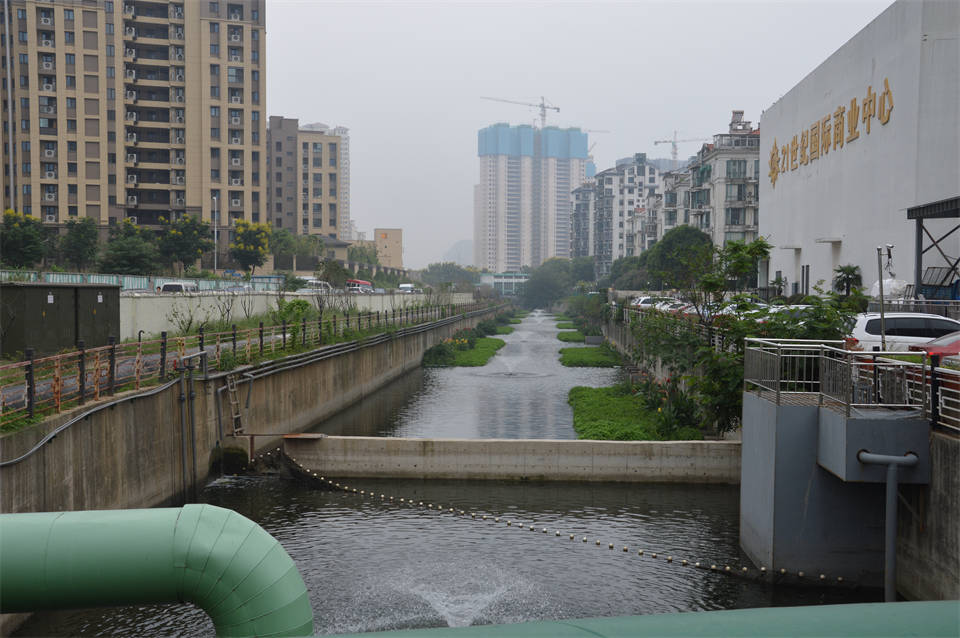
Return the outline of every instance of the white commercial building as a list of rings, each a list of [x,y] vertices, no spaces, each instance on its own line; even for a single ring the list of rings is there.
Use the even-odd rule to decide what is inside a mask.
[[[767,271],[760,274],[768,280],[780,275],[788,281],[788,291],[810,291],[819,279],[829,283],[837,266],[848,264],[859,266],[867,286],[878,278],[877,247],[893,243],[893,265],[898,279],[915,282],[917,258],[923,253],[923,266],[955,266],[960,252],[960,233],[948,232],[957,225],[956,218],[960,179],[960,3],[955,0],[900,0],[892,5],[764,112],[760,122],[761,161],[765,174],[759,185],[764,210],[759,231],[774,245]],[[923,232],[909,216],[925,216]]]

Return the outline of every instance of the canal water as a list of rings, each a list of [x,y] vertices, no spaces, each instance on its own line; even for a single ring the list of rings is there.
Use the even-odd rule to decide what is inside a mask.
[[[668,612],[880,600],[878,592],[801,588],[774,588],[680,565],[681,559],[735,566],[747,564],[738,546],[738,488],[734,486],[522,483],[515,482],[355,480],[351,487],[396,496],[392,505],[279,477],[224,477],[205,487],[200,500],[235,510],[257,522],[281,541],[296,562],[309,589],[319,635],[397,629]],[[332,433],[391,436],[573,438],[565,392],[573,385],[604,385],[617,379],[610,370],[565,370],[555,362],[559,347],[554,322],[540,314],[529,316],[507,340],[508,344],[486,368],[418,370],[316,430]],[[17,636],[211,636],[214,628],[202,611],[183,604],[132,608],[54,612],[34,615]],[[468,511],[462,516],[399,505],[400,497]]]

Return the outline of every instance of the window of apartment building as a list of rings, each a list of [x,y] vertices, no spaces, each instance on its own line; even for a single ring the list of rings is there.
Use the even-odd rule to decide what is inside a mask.
[[[27,117],[21,120],[21,130],[28,131],[30,127],[30,121]],[[52,121],[46,118],[40,118],[41,128],[45,128],[44,123]]]
[[[65,86],[68,88],[76,88],[76,75],[66,75],[64,79],[65,81]],[[96,81],[96,77],[92,76],[94,80],[94,85],[95,87],[99,84]],[[96,92],[96,87],[95,89],[91,92]]]
[[[279,156],[278,155],[275,159],[275,164],[278,168],[282,166],[282,158]]]
[[[727,160],[726,165],[726,176],[729,178],[746,178],[746,160]]]
[[[337,205],[331,202],[328,206],[328,222],[330,226],[336,226],[337,222]]]
[[[282,197],[282,188],[280,187],[276,187],[275,190],[275,196],[278,197]],[[278,206],[279,208],[279,203]]]
[[[64,31],[64,42],[67,44],[75,44],[75,33],[72,31]]]
[[[243,83],[243,69],[240,67],[228,67],[227,79],[228,83]]]
[[[211,43],[210,46],[210,55],[218,56],[219,58],[219,45],[215,43]]]
[[[65,64],[69,66],[75,66],[76,60],[75,54],[67,53],[64,57]]]
[[[280,182],[282,182],[282,173],[280,172],[276,172],[274,177],[275,181]]]
[[[212,79],[214,78],[219,79],[220,71],[220,64],[210,64],[210,74]]]
[[[746,188],[744,184],[726,184],[725,188],[726,190],[726,201],[741,201],[745,199],[745,194]]]
[[[210,3],[209,1],[209,9],[210,13],[214,14],[218,14],[219,12],[219,2],[215,1],[211,1]]]
[[[110,78],[114,78],[116,74],[115,73],[115,67],[113,66],[107,66],[106,69],[106,77]]]
[[[210,94],[211,98],[218,99],[219,99],[220,95],[220,87],[216,85],[212,85],[210,88]]]
[[[218,127],[211,127],[210,130],[210,135],[212,139],[219,139],[220,137],[220,128]]]
[[[215,147],[210,149],[210,158],[212,163],[219,163],[221,155],[220,149]]]
[[[116,111],[113,109],[108,109],[107,112],[107,120],[110,121],[115,121],[116,119]]]
[[[218,106],[211,106],[210,108],[210,112],[211,118],[219,118],[220,116],[220,107]]]
[[[22,194],[26,195],[30,195],[32,191],[31,185],[29,184],[26,184],[22,185]]]
[[[114,24],[109,22],[108,22],[104,25],[105,29],[105,33],[109,35],[114,34]]]
[[[68,187],[68,195],[77,195],[78,191],[78,186],[75,184],[69,184]]]
[[[114,88],[110,87],[111,88],[107,88],[106,94],[108,100],[115,100],[116,98],[116,92]]]
[[[114,57],[115,55],[115,46],[113,45],[106,45],[106,56],[109,57]],[[70,55],[72,54],[68,54],[68,58]]]
[[[23,176],[30,175],[32,171],[31,164],[30,162],[23,162],[21,172]]]
[[[219,182],[220,180],[220,169],[216,168],[211,168],[211,180],[214,181]]]
[[[252,50],[251,53],[251,61],[254,62],[259,62],[259,52],[256,50]]]
[[[759,160],[757,159],[758,160],[754,160],[754,176],[755,180],[760,178],[760,173]]]
[[[210,22],[209,26],[209,30],[211,34],[219,34],[220,28],[220,24],[217,22]]]
[[[26,31],[20,31],[19,34],[19,41],[25,44],[28,40]]]
[[[64,9],[64,20],[72,21],[75,19],[74,16],[74,11],[71,9]]]
[[[726,225],[741,225],[745,224],[745,208],[725,208],[725,221]]]
[[[27,15],[26,14],[26,9],[19,8],[21,9],[17,9],[17,18],[21,20],[26,20]]]
[[[328,143],[329,162],[329,166],[333,167],[337,166],[337,162],[336,158],[337,152],[337,145],[334,143]]]
[[[259,82],[259,75],[260,75],[258,70],[251,70],[251,80],[254,84],[255,83]]]
[[[255,90],[251,91],[251,100],[253,104],[259,104],[260,102],[260,93],[258,90]]]
[[[75,205],[70,205],[72,206],[68,206],[68,215],[71,216],[76,217],[78,214],[78,207]]]
[[[677,216],[677,212],[674,210],[669,210],[664,212],[664,222],[666,226],[672,226],[676,225]]]

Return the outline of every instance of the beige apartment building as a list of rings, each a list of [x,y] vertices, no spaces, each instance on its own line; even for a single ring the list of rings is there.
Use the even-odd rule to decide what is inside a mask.
[[[403,268],[402,249],[402,229],[378,228],[374,230],[375,240],[375,245],[379,261],[382,265],[395,268]]]
[[[276,228],[285,228],[296,234],[316,235],[346,240],[350,228],[349,207],[349,141],[347,129],[342,127],[331,128],[321,124],[312,124],[301,127],[298,119],[270,115],[267,133],[268,156],[267,197],[267,220]]]
[[[54,0],[9,0],[9,14],[3,16],[4,47],[3,76],[12,78],[13,94],[3,91],[4,169],[3,204],[57,225],[86,215],[105,225],[129,219],[140,225],[153,225],[162,217],[196,214],[226,230],[236,220],[261,221],[265,162],[265,0]],[[221,232],[221,250],[229,240],[229,233]]]

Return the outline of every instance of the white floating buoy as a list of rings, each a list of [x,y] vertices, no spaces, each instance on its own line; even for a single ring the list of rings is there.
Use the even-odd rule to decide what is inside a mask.
[[[638,556],[643,556],[644,554],[644,550],[642,549],[641,548],[638,552]]]
[[[582,542],[586,543],[588,540],[586,536],[584,536],[582,540]]]
[[[666,560],[667,560],[668,563],[672,563],[673,561],[673,560],[672,556],[668,556]]]
[[[681,565],[683,566],[687,566],[688,565],[688,561],[686,559],[682,559],[681,561]]]
[[[602,543],[601,542],[598,538],[595,543],[596,543],[597,547],[598,546]]]
[[[819,577],[820,580],[822,581],[826,579],[826,576],[824,574],[820,574]]]
[[[785,575],[787,572],[785,568],[782,568],[779,570],[781,575]]]
[[[803,571],[798,571],[798,577],[803,578],[805,574]]]
[[[627,546],[624,546],[623,548],[623,552],[626,553],[629,551]]]
[[[570,534],[569,538],[571,539],[569,540],[573,540],[575,539],[575,535],[574,534]]]
[[[657,553],[651,553],[651,557],[655,559],[656,557],[657,559]]]
[[[559,530],[557,530],[555,535],[556,535],[558,538],[561,534]]]

